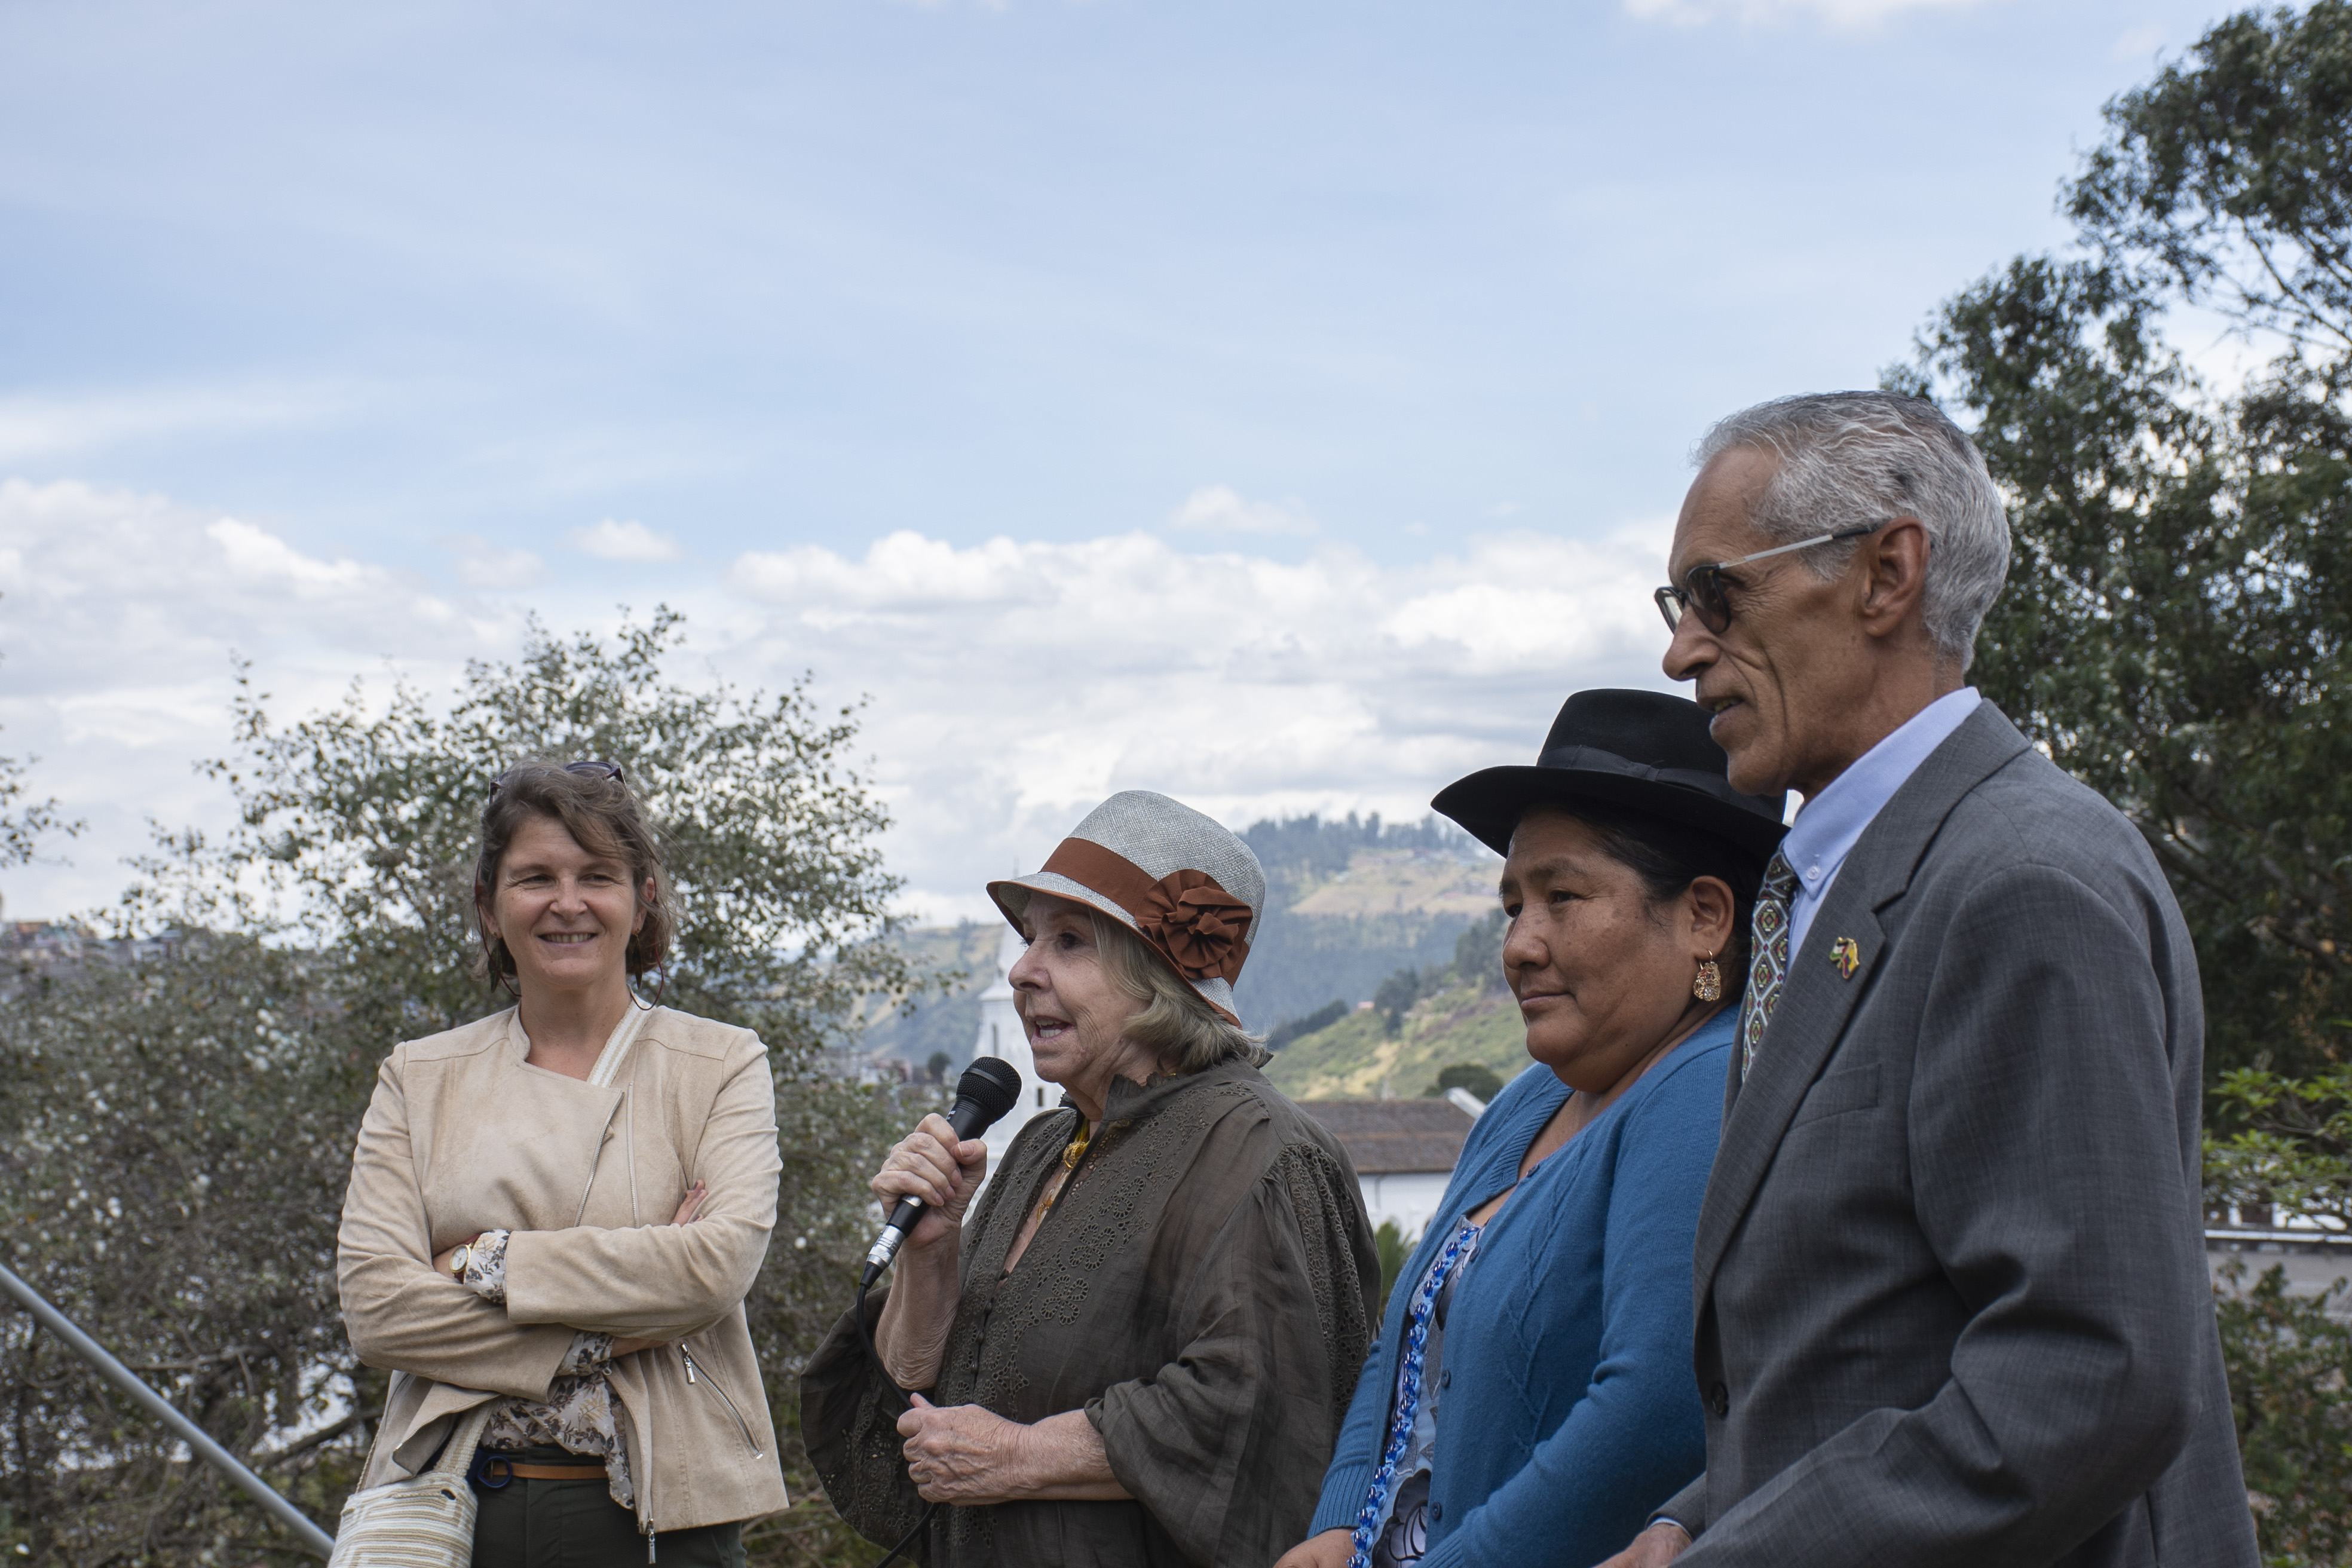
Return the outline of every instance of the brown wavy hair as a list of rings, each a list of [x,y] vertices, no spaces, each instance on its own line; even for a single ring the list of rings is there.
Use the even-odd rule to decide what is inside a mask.
[[[629,938],[625,970],[632,981],[667,963],[675,928],[674,894],[656,834],[624,778],[566,771],[562,762],[530,758],[502,774],[484,807],[474,888],[477,920],[483,948],[472,969],[476,979],[496,988],[516,975],[514,958],[503,940],[491,935],[484,917],[500,867],[516,834],[533,817],[559,821],[583,849],[627,864],[637,907],[646,916],[643,926]],[[655,885],[649,900],[644,887],[648,879]]]

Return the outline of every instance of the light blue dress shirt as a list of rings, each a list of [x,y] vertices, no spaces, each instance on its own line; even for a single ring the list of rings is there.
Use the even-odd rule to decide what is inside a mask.
[[[1790,910],[1790,952],[1801,953],[1811,920],[1834,881],[1844,859],[1875,816],[1928,755],[1963,722],[1982,700],[1975,688],[1964,688],[1931,702],[1847,768],[1816,796],[1804,804],[1781,844],[1781,851],[1799,879]]]

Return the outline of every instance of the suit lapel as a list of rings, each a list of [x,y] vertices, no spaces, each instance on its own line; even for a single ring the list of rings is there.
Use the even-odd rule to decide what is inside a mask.
[[[1932,839],[1961,798],[2029,744],[1999,710],[1987,700],[1927,757],[1874,818],[1842,867],[1828,897],[1811,920],[1802,949],[1792,956],[1785,988],[1744,1085],[1738,1080],[1736,1051],[1730,1071],[1721,1140],[1702,1206],[1695,1245],[1694,1300],[1699,1321],[1717,1268],[1771,1164],[1791,1119],[1832,1052],[1872,980],[1887,942],[1877,913],[1902,895]],[[1852,941],[1850,975],[1836,960],[1841,940]]]

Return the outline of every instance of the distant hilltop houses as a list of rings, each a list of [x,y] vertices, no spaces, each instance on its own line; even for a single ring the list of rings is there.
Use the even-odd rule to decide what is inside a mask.
[[[60,920],[11,920],[0,922],[0,997],[9,994],[24,979],[68,975],[94,963],[135,963],[171,956],[186,938],[177,931],[163,931],[156,936],[100,936],[88,926]]]
[[[83,924],[48,920],[0,921],[0,966],[13,974],[47,975],[92,963],[126,963],[171,955],[184,938],[177,930],[141,938],[107,938]]]

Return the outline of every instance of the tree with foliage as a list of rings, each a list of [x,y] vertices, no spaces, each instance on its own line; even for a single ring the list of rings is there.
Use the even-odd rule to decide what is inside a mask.
[[[859,997],[906,994],[917,979],[896,947],[877,837],[887,819],[849,758],[855,715],[817,707],[803,684],[774,699],[672,679],[683,624],[665,611],[605,640],[533,632],[516,663],[473,663],[444,701],[398,682],[380,707],[357,687],[341,705],[282,727],[249,683],[235,705],[236,753],[205,770],[228,783],[241,810],[221,840],[173,835],[116,913],[124,938],[177,931],[156,955],[76,973],[23,976],[0,1028],[0,1137],[11,1265],[166,1385],[231,1448],[260,1458],[329,1525],[372,1435],[383,1379],[351,1358],[334,1306],[333,1236],[352,1140],[380,1060],[394,1044],[502,1009],[510,999],[475,982],[471,884],[479,811],[492,778],[529,756],[619,761],[660,832],[679,899],[677,954],[660,984],[670,1005],[759,1029],[774,1053],[783,1171],[776,1239],[749,1309],[791,1466],[794,1373],[845,1305],[871,1222],[865,1182],[889,1142],[937,1092],[859,1083],[824,1069]],[[0,1485],[17,1541],[49,1561],[91,1563],[283,1552],[259,1515],[173,1458],[173,1446],[18,1320],[0,1341],[16,1418],[0,1447]],[[802,1505],[749,1532],[755,1561],[830,1563],[850,1542],[804,1469],[792,1479]]]
[[[910,976],[886,907],[899,884],[882,871],[877,836],[887,819],[845,757],[855,731],[852,710],[820,711],[803,683],[774,699],[681,685],[664,676],[664,658],[682,644],[681,617],[665,609],[646,623],[625,625],[614,647],[587,634],[559,641],[534,626],[524,659],[513,666],[472,662],[446,712],[403,680],[379,713],[358,682],[341,705],[280,729],[244,673],[233,712],[239,755],[205,765],[236,797],[238,826],[219,845],[186,834],[169,841],[122,904],[126,931],[165,921],[258,931],[319,950],[367,954],[366,983],[352,999],[388,1041],[446,1029],[507,1005],[472,981],[467,967],[478,947],[472,888],[480,808],[494,778],[527,757],[614,759],[658,829],[681,911],[664,999],[684,1009],[758,1027],[772,1045],[815,1046],[863,994],[904,992]]]
[[[0,868],[28,864],[37,859],[42,840],[52,836],[74,837],[85,825],[79,820],[67,818],[56,799],[28,800],[26,774],[36,758],[0,757]]]
[[[2208,1201],[2274,1202],[2288,1212],[2342,1224],[2352,1190],[2352,4],[2320,0],[2305,10],[2251,10],[2225,18],[2150,82],[2107,105],[2107,135],[2061,194],[2079,244],[2066,255],[2021,257],[1945,303],[1891,384],[1962,407],[2011,504],[2016,557],[1980,638],[1973,678],[2056,762],[2118,804],[2145,835],[2178,892],[2197,948],[2208,1009]],[[2241,1441],[2265,1556],[2277,1563],[2346,1563],[2347,1401],[2344,1333],[2273,1272],[2221,1306]],[[2178,342],[2217,323],[2246,363],[2242,378],[2200,369]]]
[[[2307,1078],[2296,1079],[2258,1068],[2238,1068],[2225,1076],[2212,1098],[2237,1126],[2228,1136],[2208,1135],[2205,1155],[2205,1180],[2217,1199],[2252,1200],[2352,1233],[2352,1063],[2339,1063]]]
[[[362,1419],[333,1386],[351,1373],[332,1292],[334,1236],[356,1102],[363,1102],[374,1065],[340,1042],[309,958],[244,937],[190,937],[140,963],[87,963],[79,973],[15,973],[0,1022],[0,1223],[6,1261],[223,1442],[324,1518],[352,1477],[352,1436]],[[13,1310],[0,1322],[0,1545],[52,1563],[196,1562],[226,1548],[291,1544],[225,1483],[175,1458],[178,1442]]]
[[[2352,1013],[2352,5],[2324,0],[2302,13],[2250,11],[2223,21],[2152,82],[2108,106],[2109,134],[2061,198],[2081,241],[2076,254],[2021,258],[1944,304],[1923,340],[1920,363],[1890,374],[1890,383],[1960,404],[2011,503],[2017,557],[1979,641],[1973,679],[2064,767],[2119,804],[2146,835],[2178,889],[2195,935],[2208,997],[2214,1072],[2263,1061],[2294,1074],[2342,1058],[2342,1019]],[[2218,314],[2260,363],[2235,392],[2217,389],[2168,339],[2189,309]]]
[[[1503,910],[1496,908],[1461,932],[1456,940],[1453,966],[1454,983],[1502,987],[1507,984],[1502,961],[1502,949],[1507,934],[1508,921]]]
[[[1309,1014],[1286,1020],[1268,1031],[1263,1043],[1269,1051],[1278,1050],[1291,1041],[1316,1032],[1339,1021],[1353,1010],[1345,999],[1336,998]]]
[[[2248,1487],[2266,1561],[2275,1564],[2338,1564],[2352,1561],[2352,1325],[2336,1315],[2352,1305],[2343,1280],[2316,1296],[2290,1294],[2283,1270],[2273,1267],[2245,1289],[2243,1265],[2232,1261],[2217,1303],[2225,1360]]]
[[[1492,1068],[1477,1063],[1455,1063],[1442,1068],[1431,1087],[1423,1091],[1425,1097],[1441,1097],[1456,1089],[1463,1089],[1484,1102],[1491,1102],[1505,1088],[1505,1079]]]

